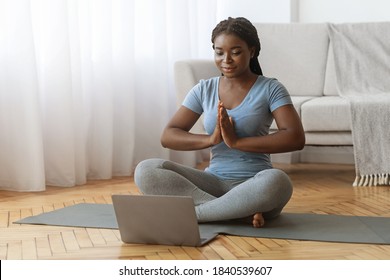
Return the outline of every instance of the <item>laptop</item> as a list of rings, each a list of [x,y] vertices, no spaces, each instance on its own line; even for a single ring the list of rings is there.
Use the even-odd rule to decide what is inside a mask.
[[[202,246],[216,237],[218,233],[213,234],[210,236],[201,236],[197,219],[193,200],[191,197],[158,195],[112,195],[112,199],[121,239],[125,243],[160,244],[164,245],[189,246],[197,247]]]

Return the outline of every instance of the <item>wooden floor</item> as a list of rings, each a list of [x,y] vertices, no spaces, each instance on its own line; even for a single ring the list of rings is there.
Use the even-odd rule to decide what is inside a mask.
[[[201,248],[186,247],[124,244],[121,242],[118,230],[79,228],[12,224],[18,219],[82,202],[95,203],[111,203],[111,195],[119,193],[139,193],[131,177],[124,177],[103,181],[92,181],[83,186],[68,188],[48,187],[47,191],[38,193],[21,193],[0,191],[0,259],[139,259],[182,259],[212,260],[229,259],[251,259],[286,260],[290,259],[305,260],[313,259],[317,260],[380,259],[390,259],[390,245],[352,244],[241,237],[220,235],[216,240]],[[354,176],[354,168],[350,165],[296,164],[294,165],[275,165],[287,172],[293,181],[295,190],[292,198],[285,210],[291,212],[377,216],[390,217],[390,187],[351,187]]]

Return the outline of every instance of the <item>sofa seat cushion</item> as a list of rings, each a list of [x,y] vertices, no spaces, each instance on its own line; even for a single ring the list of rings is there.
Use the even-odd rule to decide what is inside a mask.
[[[305,132],[306,143],[305,144],[311,146],[309,145],[320,146],[349,146],[353,145],[352,135],[350,131],[333,131],[331,132]]]
[[[302,104],[314,98],[317,98],[314,96],[291,96],[291,97],[294,107],[296,110],[299,116],[301,115],[301,110]],[[271,131],[277,130],[277,128],[275,120],[274,120],[271,125],[270,128]]]
[[[301,109],[301,118],[303,126],[305,131],[351,131],[351,120],[350,113],[349,104],[347,100],[341,97],[337,96],[324,96],[312,99],[302,104]]]

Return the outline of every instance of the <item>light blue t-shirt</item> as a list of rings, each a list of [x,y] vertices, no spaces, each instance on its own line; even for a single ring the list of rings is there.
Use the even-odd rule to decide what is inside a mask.
[[[269,134],[269,128],[273,120],[272,112],[281,106],[288,104],[292,104],[291,98],[287,90],[278,80],[262,76],[258,76],[256,81],[240,105],[228,111],[228,115],[232,117],[238,137],[261,136]],[[231,180],[244,179],[252,177],[260,171],[266,169],[272,168],[269,154],[245,152],[229,148],[223,141],[211,148],[210,166],[205,170],[223,179]],[[212,134],[215,128],[217,119],[217,111],[219,98],[218,93],[218,88],[220,77],[216,77],[206,80],[202,80],[189,91],[182,105],[199,114],[204,114],[204,126],[207,133]]]

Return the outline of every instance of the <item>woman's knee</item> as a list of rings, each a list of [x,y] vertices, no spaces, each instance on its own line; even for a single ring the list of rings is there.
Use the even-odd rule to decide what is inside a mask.
[[[260,180],[266,185],[261,195],[265,195],[267,197],[269,210],[263,212],[264,219],[269,219],[277,217],[281,212],[284,207],[288,202],[291,198],[293,191],[293,186],[291,181],[288,175],[284,171],[277,169],[270,169],[262,171],[258,175]]]
[[[266,181],[272,185],[279,186],[283,186],[287,188],[292,188],[292,184],[290,179],[288,175],[283,171],[279,169],[267,169],[258,173],[255,177],[261,177],[261,179]]]
[[[165,160],[156,158],[152,158],[154,159],[147,159],[139,163],[136,167],[134,173],[134,178],[135,184],[139,187],[141,191],[145,193],[147,192],[146,188],[153,186],[158,179],[158,171],[162,166]]]
[[[293,186],[291,181],[288,175],[283,171],[279,169],[268,169],[260,172],[256,175],[262,182],[263,188],[265,184],[267,190],[269,195],[274,194],[275,197],[282,200],[286,202],[291,198],[293,190]]]

